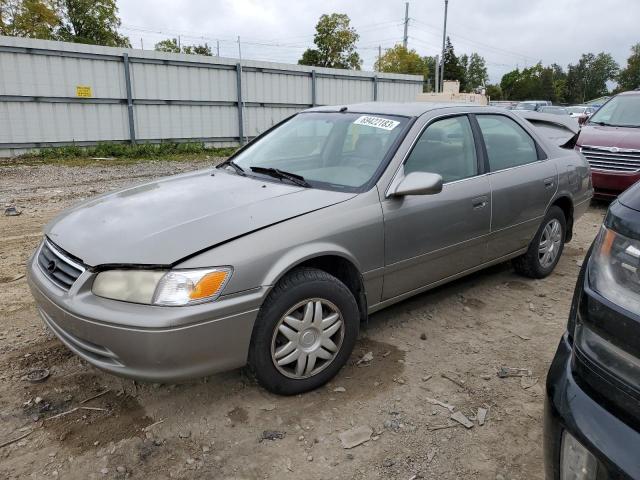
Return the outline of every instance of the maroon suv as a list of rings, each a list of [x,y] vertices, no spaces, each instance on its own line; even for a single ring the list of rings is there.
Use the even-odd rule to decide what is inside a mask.
[[[612,199],[640,179],[640,89],[619,94],[613,97],[596,112],[581,129],[577,142],[577,146],[588,161],[591,167],[593,183],[596,197],[607,199]]]

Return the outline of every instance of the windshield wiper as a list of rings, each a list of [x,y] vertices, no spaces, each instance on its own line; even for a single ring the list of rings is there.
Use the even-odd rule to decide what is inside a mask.
[[[235,170],[238,175],[242,176],[246,176],[246,173],[242,167],[235,163],[232,159],[228,159],[219,165],[219,167],[230,166]]]
[[[268,175],[282,180],[283,179],[289,180],[291,182],[303,187],[310,188],[311,186],[304,178],[303,176],[293,173],[274,168],[261,167],[253,166],[255,167],[250,167],[252,171],[258,173]]]

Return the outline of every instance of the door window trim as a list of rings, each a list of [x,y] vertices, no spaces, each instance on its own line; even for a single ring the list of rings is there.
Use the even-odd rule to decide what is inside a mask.
[[[522,124],[510,116],[502,113],[492,112],[484,112],[480,113],[469,113],[469,116],[472,117],[472,121],[477,127],[477,132],[481,141],[483,154],[485,163],[486,172],[490,174],[492,173],[501,172],[523,167],[545,161],[549,158],[540,144]],[[486,115],[506,117],[513,122],[525,132],[533,142],[536,149],[537,159],[536,161],[495,170],[491,169],[488,153],[487,152],[485,139],[477,119],[478,116],[488,116]]]

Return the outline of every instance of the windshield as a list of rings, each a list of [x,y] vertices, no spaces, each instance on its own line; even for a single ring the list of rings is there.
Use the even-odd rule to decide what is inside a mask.
[[[356,190],[365,185],[371,180],[382,166],[383,159],[408,122],[408,118],[385,115],[371,114],[308,112],[297,115],[247,147],[233,158],[234,163],[250,175],[263,173],[263,168],[274,169],[301,177],[312,187],[347,190]]]
[[[618,95],[601,107],[590,119],[590,123],[603,123],[612,126],[635,127],[640,127],[640,95],[631,94],[633,95]]]

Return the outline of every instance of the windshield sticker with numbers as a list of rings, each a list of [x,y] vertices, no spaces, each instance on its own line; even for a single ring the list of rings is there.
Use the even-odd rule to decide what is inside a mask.
[[[359,125],[367,126],[387,130],[393,130],[401,122],[379,117],[371,116],[361,116],[352,123]]]

